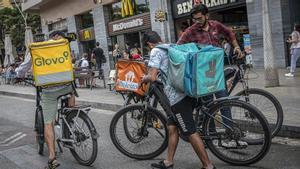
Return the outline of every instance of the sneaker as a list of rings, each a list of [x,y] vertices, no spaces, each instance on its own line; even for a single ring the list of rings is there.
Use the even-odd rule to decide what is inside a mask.
[[[238,146],[246,146],[249,144],[247,142],[241,141],[232,140],[228,141],[222,141],[221,145],[226,148],[234,148]]]
[[[54,160],[50,160],[49,159],[48,164],[45,168],[46,169],[55,169],[61,165],[57,162],[56,158],[52,159]]]
[[[288,77],[294,77],[294,74],[292,73],[286,73],[285,76]]]
[[[153,163],[152,162],[151,167],[161,169],[173,169],[173,163],[172,165],[166,166],[163,160],[158,163]]]

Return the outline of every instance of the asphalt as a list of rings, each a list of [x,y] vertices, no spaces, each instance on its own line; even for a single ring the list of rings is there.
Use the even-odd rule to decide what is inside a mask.
[[[283,108],[284,112],[284,121],[281,130],[278,135],[283,137],[300,138],[300,118],[299,114],[300,110],[300,106],[299,102],[300,100],[300,71],[296,73],[296,77],[290,78],[284,77],[284,73],[288,71],[283,69],[279,70],[279,74],[280,86],[278,87],[266,88],[264,84],[265,80],[264,70],[260,69],[254,70],[249,74],[249,86],[252,88],[258,88],[266,90],[272,93],[280,102]],[[117,111],[119,109],[123,106],[124,101],[121,95],[115,92],[103,87],[103,82],[99,80],[97,82],[97,87],[91,90],[86,88],[81,88],[77,89],[79,94],[79,98],[77,98],[77,104],[81,104],[90,105],[94,108],[113,111]],[[4,85],[2,81],[0,88],[0,95],[12,96],[30,99],[35,99],[35,88],[29,86],[21,85]],[[239,86],[235,89],[234,93],[241,90],[241,86]]]

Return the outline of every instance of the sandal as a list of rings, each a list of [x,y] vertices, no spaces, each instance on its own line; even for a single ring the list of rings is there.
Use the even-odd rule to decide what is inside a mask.
[[[53,159],[48,161],[48,165],[44,168],[47,169],[55,169],[60,166],[60,165],[56,159],[56,158]]]
[[[151,164],[151,168],[152,167],[160,169],[173,169],[174,164],[173,166],[173,164],[168,166],[166,166],[163,160],[158,163],[155,163]]]

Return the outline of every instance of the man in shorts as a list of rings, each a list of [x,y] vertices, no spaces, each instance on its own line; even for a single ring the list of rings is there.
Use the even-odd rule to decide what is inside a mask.
[[[160,78],[164,85],[164,92],[170,102],[171,108],[174,116],[168,118],[168,124],[169,138],[168,145],[167,158],[163,160],[158,163],[151,164],[152,167],[162,169],[173,169],[174,163],[174,157],[179,140],[179,136],[178,131],[182,132],[182,134],[188,138],[194,150],[198,156],[202,163],[203,169],[217,169],[213,165],[209,158],[200,135],[196,132],[195,123],[193,119],[193,111],[195,106],[196,100],[192,98],[187,96],[183,93],[176,91],[173,87],[168,84],[167,80],[162,77]],[[167,51],[156,47],[158,44],[163,45],[160,36],[156,32],[152,31],[147,31],[144,35],[143,41],[152,49],[150,55],[150,59],[148,65],[150,68],[147,75],[143,77],[142,81],[145,82],[156,81],[159,70],[164,72],[164,74],[167,74],[168,66],[169,61]]]
[[[57,168],[60,164],[57,162],[55,152],[55,143],[54,122],[55,118],[58,111],[58,97],[64,95],[68,94],[73,94],[74,90],[72,83],[68,83],[68,84],[59,85],[43,87],[41,97],[41,103],[43,112],[45,128],[44,126],[44,132],[45,140],[47,144],[49,153],[49,157],[48,164],[47,163],[46,169],[53,169]],[[31,57],[29,51],[26,56],[25,61],[16,69],[17,77],[18,78],[24,78],[27,71],[28,72],[32,66]],[[64,33],[60,31],[55,31],[50,34],[51,40],[58,40],[65,37]],[[74,106],[75,102],[75,97],[72,95],[72,96],[69,100],[69,106]]]

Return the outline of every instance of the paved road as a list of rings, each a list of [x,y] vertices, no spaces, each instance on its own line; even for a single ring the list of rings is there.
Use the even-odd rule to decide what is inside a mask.
[[[10,97],[0,96],[0,144],[0,169],[42,169],[47,160],[47,157],[37,155],[34,142],[34,134],[32,130],[34,106],[34,102],[30,100]],[[108,130],[110,121],[114,113],[115,112],[104,110],[99,110],[93,109],[90,115],[99,133],[100,133],[98,158],[92,167],[85,167],[78,165],[67,149],[59,158],[62,164],[61,169],[145,169],[150,169],[150,164],[163,158],[165,153],[153,160],[143,161],[138,161],[130,159],[118,152],[111,142]],[[218,169],[300,169],[300,163],[299,159],[300,155],[300,140],[295,140],[291,141],[286,139],[282,139],[278,138],[277,140],[288,144],[273,144],[269,153],[262,161],[254,165],[246,167],[233,167],[217,159],[210,153],[209,154],[212,159],[215,163]],[[191,169],[200,168],[199,161],[195,156],[190,145],[181,141],[176,154],[176,169]]]

